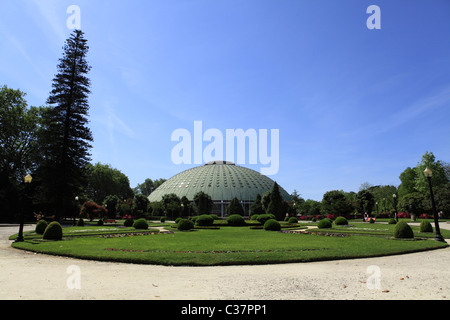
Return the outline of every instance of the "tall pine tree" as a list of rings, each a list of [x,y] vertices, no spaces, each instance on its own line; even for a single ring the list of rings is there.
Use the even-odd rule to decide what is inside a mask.
[[[86,60],[86,56],[89,49],[87,42],[83,37],[84,33],[80,30],[75,30],[65,42],[63,55],[57,67],[58,71],[52,83],[52,90],[47,102],[51,107],[45,116],[46,129],[43,138],[44,164],[42,168],[42,184],[49,206],[54,209],[54,213],[58,218],[62,214],[74,213],[71,208],[75,198],[81,187],[86,183],[85,176],[85,169],[90,160],[90,144],[93,140],[92,133],[87,126],[89,105],[88,98],[90,91],[90,81],[87,75],[91,69]]]

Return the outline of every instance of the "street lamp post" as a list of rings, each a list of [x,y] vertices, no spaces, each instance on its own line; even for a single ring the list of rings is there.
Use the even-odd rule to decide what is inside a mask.
[[[15,242],[23,242],[24,240],[23,234],[24,220],[24,213],[22,208],[21,213],[19,229],[18,237],[16,238]],[[29,174],[24,177],[25,186],[31,183],[32,179],[32,176]]]
[[[433,215],[434,219],[435,227],[435,234],[436,232],[435,239],[436,241],[445,242],[445,241],[440,232],[440,229],[438,219],[437,212],[434,200],[434,195],[433,195],[431,179],[432,177],[432,170],[428,168],[424,169],[424,173],[428,181],[432,206]]]
[[[395,213],[395,218],[398,223],[398,219],[397,204],[397,196],[394,192],[393,197],[393,202]]]

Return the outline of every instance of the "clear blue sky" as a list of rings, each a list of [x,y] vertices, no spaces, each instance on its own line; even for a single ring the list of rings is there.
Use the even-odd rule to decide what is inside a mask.
[[[65,39],[71,34],[66,24],[68,6],[75,4],[81,9],[81,27],[90,46],[88,60],[91,65],[90,127],[94,136],[92,161],[110,164],[128,176],[132,187],[148,178],[166,178],[195,165],[175,165],[171,159],[171,150],[177,143],[170,140],[173,130],[184,128],[193,133],[194,120],[202,121],[203,129],[216,128],[225,134],[226,129],[279,129],[279,172],[271,177],[290,193],[295,189],[305,198],[321,200],[324,193],[331,190],[357,191],[362,183],[399,185],[399,174],[408,166],[415,166],[425,151],[432,151],[439,160],[450,161],[450,0],[407,1],[389,0],[283,0],[161,0],[123,1],[1,0],[0,5],[0,84],[25,91],[30,105],[45,105]],[[368,5],[377,4],[381,11],[381,29],[369,30],[366,25]],[[245,165],[258,171],[262,165]]]

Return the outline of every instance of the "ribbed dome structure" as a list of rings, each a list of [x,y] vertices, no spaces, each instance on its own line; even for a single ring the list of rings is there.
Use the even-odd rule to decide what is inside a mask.
[[[235,197],[245,205],[253,203],[256,198],[257,194],[263,195],[266,191],[270,191],[274,185],[274,181],[266,176],[262,175],[258,172],[251,169],[240,166],[236,166],[234,163],[225,161],[211,161],[202,166],[197,167],[186,170],[176,175],[169,179],[152,192],[148,198],[151,202],[156,201],[161,201],[163,196],[167,194],[173,193],[180,197],[186,196],[191,202],[198,192],[202,191],[210,196],[215,204],[227,204]],[[280,186],[280,192],[283,198],[288,201],[292,200],[291,196]],[[220,210],[215,209],[223,214],[223,206]]]

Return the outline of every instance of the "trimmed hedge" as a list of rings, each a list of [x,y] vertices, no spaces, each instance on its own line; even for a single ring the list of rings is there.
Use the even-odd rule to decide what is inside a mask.
[[[318,227],[319,229],[330,228],[332,227],[332,223],[331,223],[330,219],[326,218],[321,220],[320,220],[318,224]]]
[[[279,231],[281,230],[281,226],[279,222],[277,220],[273,219],[268,219],[264,224],[264,229],[267,231]]]
[[[227,223],[232,226],[242,226],[246,225],[246,223],[244,219],[241,215],[237,214],[231,214],[227,219]]]
[[[396,238],[405,239],[410,238],[414,238],[414,234],[410,226],[404,221],[399,221],[396,225],[394,229],[394,237]]]
[[[35,231],[38,234],[44,234],[45,230],[48,225],[48,224],[45,220],[41,219],[42,220],[39,220],[36,226]]]
[[[43,235],[43,239],[50,240],[61,240],[62,238],[63,233],[61,225],[56,221],[49,223],[45,230]]]
[[[334,222],[337,225],[348,225],[348,221],[345,217],[339,216],[339,218],[338,216]]]
[[[181,219],[178,221],[177,228],[177,229],[181,231],[185,231],[190,230],[194,228],[194,224],[191,220],[185,219]]]
[[[199,226],[212,226],[214,222],[214,219],[210,216],[212,215],[203,214],[205,215],[200,215],[196,220],[195,224]]]
[[[422,220],[420,224],[420,232],[433,232],[433,228],[430,222],[425,220]]]
[[[136,229],[148,229],[148,224],[145,218],[139,218],[141,219],[137,219],[133,224],[133,227]]]

